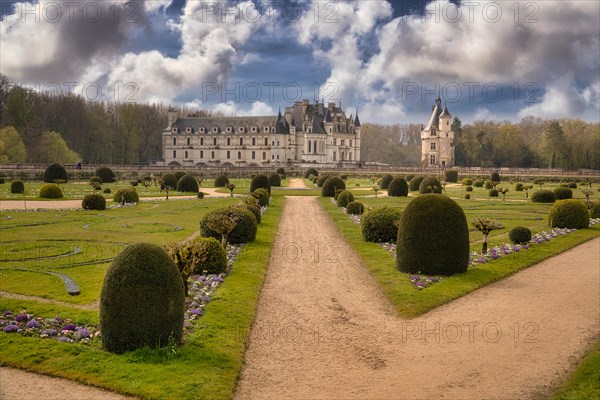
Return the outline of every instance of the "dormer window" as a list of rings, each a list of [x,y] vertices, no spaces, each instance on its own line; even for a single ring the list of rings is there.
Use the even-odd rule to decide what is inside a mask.
[[[227,126],[226,131],[227,133],[231,133],[232,132],[232,128],[231,126]]]
[[[269,132],[269,127],[267,126],[264,127],[264,132],[267,133]]]
[[[255,126],[252,127],[252,132],[255,133],[257,132],[257,127]]]
[[[192,127],[186,127],[186,133],[191,133],[193,132]]]
[[[205,127],[200,127],[199,129],[200,133],[205,133]]]
[[[213,133],[218,133],[219,128],[217,127],[213,127],[212,130]]]
[[[239,127],[239,132],[241,133],[245,132],[245,128],[242,126]]]
[[[172,129],[172,133],[178,133],[179,131],[180,130],[176,127],[173,127]]]
[[[433,128],[431,130],[431,135],[435,136],[436,134],[436,130],[437,129]]]

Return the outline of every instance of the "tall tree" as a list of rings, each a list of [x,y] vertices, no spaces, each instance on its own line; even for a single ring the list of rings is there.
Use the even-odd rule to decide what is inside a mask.
[[[73,163],[80,160],[80,155],[70,149],[62,137],[59,132],[45,132],[42,136],[38,148],[38,152],[35,159],[31,161],[43,163]]]
[[[0,141],[2,144],[0,150],[0,163],[21,163],[26,161],[27,155],[26,148],[18,131],[13,127],[6,127],[1,129],[0,130]]]

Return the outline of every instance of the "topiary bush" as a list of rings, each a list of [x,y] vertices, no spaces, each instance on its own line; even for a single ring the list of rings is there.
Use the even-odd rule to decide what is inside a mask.
[[[263,188],[259,188],[252,192],[252,196],[257,199],[258,203],[260,207],[267,206],[269,205],[269,193]]]
[[[12,194],[23,194],[25,190],[24,187],[24,183],[20,180],[12,180],[11,183],[10,190]]]
[[[469,230],[466,217],[461,207],[449,197],[432,194],[425,194],[414,199],[405,207],[398,226],[397,251],[397,265],[400,270],[407,273],[420,273],[434,275],[449,275],[466,272],[469,260]]]
[[[335,176],[334,174],[330,173],[324,173],[317,177],[316,182],[317,187],[321,188],[326,180],[330,177]]]
[[[177,185],[177,191],[182,192],[191,192],[196,193],[199,191],[199,187],[198,183],[196,179],[190,175],[185,174],[187,175],[184,175],[178,180]]]
[[[101,185],[103,182],[101,178],[102,177],[96,176],[92,176],[90,179],[90,184],[96,183]]]
[[[444,178],[446,182],[456,183],[458,180],[458,174],[459,174],[458,170],[450,169],[444,171]]]
[[[435,193],[440,194],[442,193],[442,187],[440,182],[437,178],[433,177],[428,177],[424,179],[420,182],[419,189],[419,194]]]
[[[509,234],[509,239],[515,244],[524,244],[529,243],[532,237],[532,234],[530,229],[526,227],[519,227],[512,228]]]
[[[267,175],[270,187],[280,187],[281,185],[281,176],[278,174],[280,173],[271,173]]]
[[[211,211],[205,214],[200,223],[201,236],[206,237],[213,237],[221,241],[221,234],[210,228],[210,221],[212,216],[228,218],[237,220],[235,226],[228,236],[228,242],[233,244],[248,243],[253,241],[256,239],[257,227],[257,220],[252,212],[240,207],[232,206]]]
[[[577,183],[575,182],[570,182],[569,184],[568,182],[568,187],[572,189],[576,189],[577,187]]]
[[[488,193],[489,197],[498,197],[499,195],[499,191],[496,189],[490,189]]]
[[[538,190],[533,193],[531,197],[532,202],[547,203],[554,203],[556,199],[554,193],[550,190]]]
[[[490,174],[490,181],[493,182],[497,182],[497,183],[501,182],[501,178],[499,174],[500,173],[494,172]]]
[[[352,193],[344,190],[338,195],[337,200],[337,206],[340,207],[347,207],[349,203],[350,203],[354,201],[354,197]]]
[[[599,201],[591,203],[590,211],[590,217],[593,218],[600,218],[600,201]]]
[[[279,167],[278,169],[277,167],[276,173],[280,175],[282,178],[283,179],[287,178],[286,177],[286,172],[284,168],[283,167]]]
[[[183,254],[187,253],[188,257],[188,262],[192,262],[191,268],[194,274],[219,274],[225,272],[227,268],[227,255],[225,250],[219,241],[212,237],[195,237],[187,246],[187,250],[183,252]]]
[[[42,198],[52,199],[63,198],[63,192],[60,186],[56,184],[52,183],[48,183],[41,186],[39,193],[39,197]]]
[[[408,196],[409,189],[408,184],[404,178],[397,177],[393,179],[390,183],[388,187],[388,196],[396,197],[401,196],[405,197]]]
[[[68,175],[66,170],[60,163],[55,163],[48,166],[45,170],[43,176],[43,181],[47,183],[52,183],[59,180],[66,182],[68,181]]]
[[[114,259],[105,276],[100,297],[100,323],[102,327],[102,343],[107,351],[119,354],[146,346],[164,346],[173,341],[178,345],[182,340],[185,306],[185,297],[183,280],[176,266],[166,252],[156,245],[145,243],[138,243],[128,247]]]
[[[485,189],[493,189],[494,186],[493,186],[492,182],[488,180],[489,181],[485,181],[484,186]]]
[[[117,203],[139,203],[139,196],[136,190],[132,188],[120,188],[114,193],[113,197],[113,201]]]
[[[466,200],[470,200],[471,199],[471,195],[467,193],[467,195],[466,193],[464,197]]]
[[[473,182],[473,186],[476,187],[483,187],[484,185],[484,181],[480,179],[475,179]]]
[[[177,188],[177,180],[174,175],[170,173],[166,173],[161,176],[161,180],[162,182],[161,186],[161,190],[163,190],[167,187],[173,190]]]
[[[346,212],[351,215],[361,215],[364,213],[365,209],[364,204],[358,201],[353,201],[348,204],[346,208]]]
[[[468,186],[472,186],[473,184],[473,180],[469,178],[465,178],[461,181],[463,185]]]
[[[473,186],[466,186],[465,189],[465,191],[470,192],[474,191],[473,190]]]
[[[111,193],[111,189],[109,188],[105,188],[104,190],[103,188],[103,193],[109,194]]]
[[[409,191],[418,191],[421,183],[425,178],[426,177],[420,176],[414,176],[409,182]]]
[[[586,204],[579,200],[567,199],[565,200],[560,200],[550,208],[548,216],[548,225],[551,227],[578,229],[588,228],[590,216]]]
[[[385,174],[379,181],[379,185],[380,189],[388,189],[389,185],[393,179],[394,179],[392,175],[388,174]]]
[[[177,182],[185,175],[186,175],[186,173],[182,171],[177,171],[172,174],[174,175]]]
[[[416,176],[413,174],[408,174],[405,176],[405,180],[408,182],[409,182]]]
[[[524,189],[524,185],[521,183],[516,183],[514,187],[515,189],[515,191],[523,191]]]
[[[104,166],[99,168],[95,171],[95,175],[101,178],[102,180],[101,184],[102,183],[112,183],[116,181],[116,175],[112,169],[108,167]]]
[[[326,197],[334,197],[336,193],[335,193],[337,189],[346,189],[345,183],[341,178],[336,176],[333,176],[328,178],[323,184],[321,194],[321,196]]]
[[[244,202],[239,203],[235,206],[244,208],[253,213],[259,225],[261,222],[262,216],[259,207],[255,205]]]
[[[386,207],[372,209],[361,217],[361,229],[364,240],[370,242],[390,242],[396,239],[398,232],[397,222],[401,219],[402,214],[400,210]]]
[[[229,184],[229,180],[227,176],[223,174],[219,175],[215,178],[214,185],[216,187],[224,187]]]
[[[268,191],[269,195],[271,192],[271,187],[269,179],[266,175],[260,174],[259,174],[252,179],[250,185],[250,192],[254,192],[257,189],[262,188]]]
[[[309,168],[305,171],[304,176],[304,178],[307,178],[311,175],[315,176],[319,176],[319,175],[318,171],[314,168]]]
[[[555,194],[555,199],[558,200],[570,199],[573,197],[573,193],[571,189],[563,187],[558,187],[553,190],[554,196]]]
[[[95,193],[93,194],[89,194],[85,195],[82,201],[82,208],[86,210],[106,210],[106,199],[100,194]]]

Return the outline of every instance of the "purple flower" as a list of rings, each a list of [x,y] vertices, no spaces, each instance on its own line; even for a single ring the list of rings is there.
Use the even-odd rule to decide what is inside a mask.
[[[413,275],[411,276],[410,276],[409,280],[412,281],[418,281],[422,278],[418,275]]]
[[[6,316],[11,316],[14,314],[9,310],[5,311],[4,311],[3,315]]]
[[[42,327],[41,323],[36,320],[34,320],[32,319],[26,323],[26,326],[27,328],[38,329]]]
[[[70,339],[64,336],[62,336],[57,339],[57,340],[61,342],[69,342],[70,340]]]
[[[58,331],[54,329],[46,329],[41,332],[42,335],[51,336],[49,337],[56,336],[58,333]]]
[[[203,310],[199,308],[195,308],[190,310],[190,314],[194,315],[198,315],[202,316],[204,312],[203,311]]]
[[[218,276],[214,278],[214,281],[217,282],[224,282],[224,279],[222,277]]]
[[[417,288],[422,288],[427,287],[427,284],[423,282],[416,282],[415,285]]]
[[[15,319],[18,322],[25,322],[29,320],[29,316],[26,314],[20,314],[16,316]]]
[[[63,326],[62,329],[64,331],[72,331],[76,330],[77,326],[74,324],[70,323]]]
[[[75,332],[79,334],[81,338],[88,338],[90,337],[90,333],[88,329],[86,328],[80,328]]]
[[[6,333],[13,333],[18,331],[19,329],[20,328],[16,325],[13,324],[9,325],[8,325],[2,329]]]
[[[56,317],[54,318],[55,322],[60,323],[62,323],[63,319],[59,317]]]

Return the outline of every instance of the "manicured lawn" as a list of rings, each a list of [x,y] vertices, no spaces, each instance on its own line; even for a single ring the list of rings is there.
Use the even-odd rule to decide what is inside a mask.
[[[573,373],[562,388],[554,395],[553,400],[571,400],[600,399],[600,341],[598,341],[594,347],[583,359],[576,370]]]
[[[94,347],[1,333],[0,356],[3,365],[13,366],[41,372],[107,388],[122,393],[150,399],[224,399],[231,398],[239,371],[241,367],[248,333],[253,319],[269,256],[270,249],[281,213],[283,199],[274,198],[259,227],[256,241],[245,246],[234,265],[232,273],[227,277],[214,298],[206,307],[206,314],[200,321],[194,333],[186,337],[183,347],[158,349],[146,348],[120,355],[115,355]],[[5,298],[0,298],[0,309],[23,310],[45,317],[67,316],[78,322],[98,323],[98,314],[96,310],[91,311],[81,310],[74,307]],[[190,209],[181,213],[169,203],[167,209],[137,207],[146,212],[149,220],[162,219],[165,214],[174,222],[186,226],[188,219],[190,225],[197,226],[200,213],[191,215]],[[160,243],[169,240],[179,240],[192,232],[179,231],[171,234],[159,233],[151,242]],[[152,239],[152,233],[141,233],[142,237]],[[86,220],[82,212],[71,212]],[[221,204],[230,199],[213,199]],[[51,293],[46,293],[47,297],[58,298]],[[27,287],[27,282],[22,281],[20,286]],[[188,201],[180,201],[178,205],[182,206]],[[115,236],[126,235],[119,231]]]

